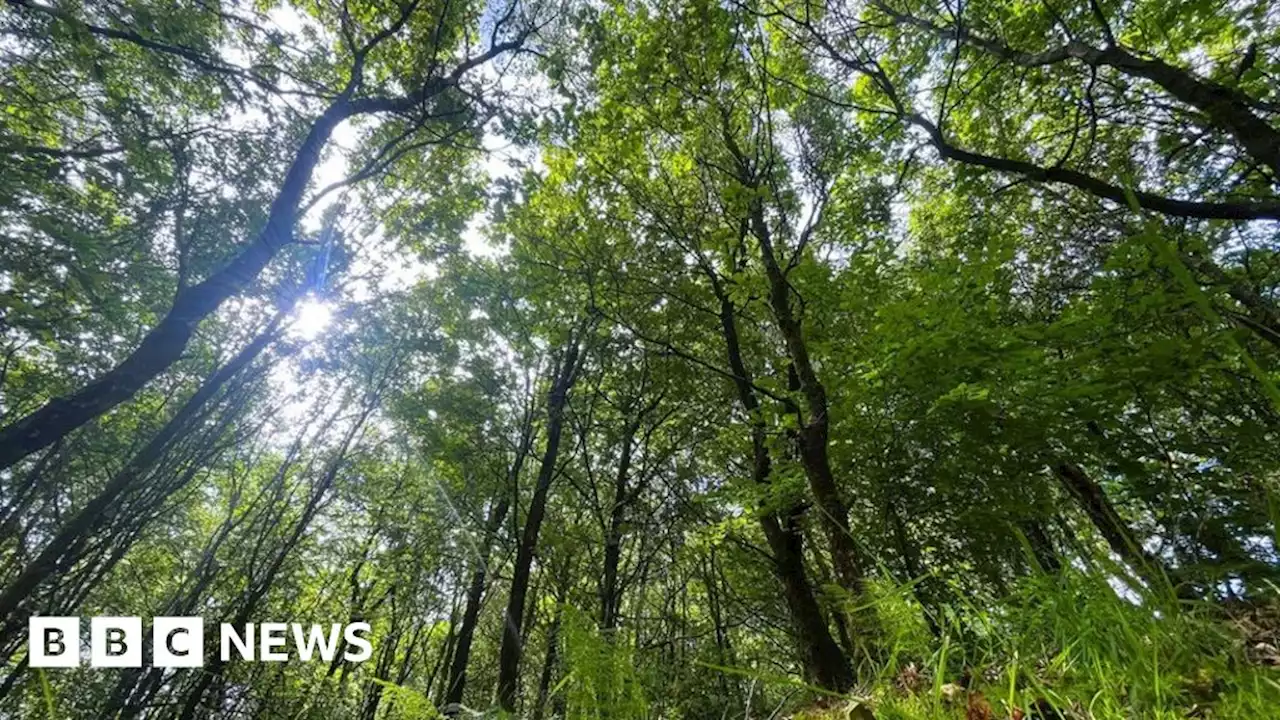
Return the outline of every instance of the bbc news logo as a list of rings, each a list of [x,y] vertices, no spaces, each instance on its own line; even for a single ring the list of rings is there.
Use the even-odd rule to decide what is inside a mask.
[[[219,655],[224,663],[237,656],[242,660],[272,662],[324,660],[331,663],[341,649],[346,661],[363,662],[372,656],[372,645],[367,636],[371,631],[369,623],[314,625],[269,622],[260,624],[248,623],[241,630],[226,622],[219,626]],[[88,664],[93,667],[142,667],[144,634],[141,617],[92,617],[90,621]],[[200,667],[206,661],[204,623],[202,617],[154,617],[151,630],[151,665],[157,667]],[[82,660],[81,625],[79,617],[34,616],[29,619],[29,663],[32,668],[78,667]]]

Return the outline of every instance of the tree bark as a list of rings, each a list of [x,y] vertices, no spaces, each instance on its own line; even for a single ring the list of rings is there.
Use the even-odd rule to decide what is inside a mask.
[[[449,669],[447,689],[444,697],[445,715],[455,715],[460,711],[467,678],[466,674],[474,634],[482,605],[493,538],[505,518],[509,508],[509,500],[504,497],[491,510],[485,526],[486,535],[481,555],[473,571],[468,591],[464,613],[458,632],[455,649]]]
[[[1113,505],[1102,487],[1091,478],[1080,466],[1068,461],[1058,461],[1053,466],[1053,470],[1066,490],[1077,502],[1111,549],[1142,578],[1155,588],[1174,580],[1161,560],[1144,549],[1135,534]]]
[[[487,51],[459,62],[449,73],[429,78],[410,92],[397,96],[355,97],[361,87],[365,58],[374,47],[395,33],[408,20],[415,4],[409,4],[394,29],[378,35],[353,53],[351,75],[341,92],[314,121],[294,156],[270,209],[264,229],[225,266],[197,285],[180,288],[168,313],[147,334],[137,349],[111,370],[72,394],[48,400],[42,407],[0,430],[0,471],[9,467],[28,455],[51,444],[130,398],[180,358],[199,324],[228,299],[244,291],[284,246],[290,244],[301,204],[323,150],[335,128],[344,120],[364,114],[418,112],[434,97],[457,85],[466,72],[522,45],[527,35],[492,45]],[[148,40],[138,35],[90,25],[60,10],[18,0],[14,3],[76,26],[90,33],[128,42],[159,52],[174,52],[174,47]],[[200,64],[203,69],[217,69],[208,63]]]
[[[64,524],[57,534],[0,595],[0,617],[13,618],[16,609],[42,583],[52,575],[75,561],[82,547],[92,534],[109,523],[114,516],[112,509],[118,499],[138,482],[161,458],[176,438],[189,430],[192,422],[205,406],[227,382],[255,360],[275,340],[282,315],[278,315],[271,324],[204,383],[183,405],[165,425],[100,492]]]
[[[519,544],[505,617],[503,637],[500,652],[497,692],[500,707],[507,712],[515,712],[518,689],[519,669],[523,647],[522,626],[532,564],[551,486],[555,476],[567,400],[580,368],[580,345],[584,338],[575,330],[563,350],[548,397],[547,438],[535,487]]]
[[[520,440],[507,474],[506,485],[501,491],[505,494],[491,510],[486,522],[483,548],[469,585],[464,614],[458,633],[456,647],[448,673],[447,690],[444,696],[444,710],[446,715],[453,716],[460,712],[466,684],[466,671],[469,663],[471,648],[483,601],[489,561],[494,541],[508,513],[511,498],[506,493],[514,493],[533,441],[532,412],[526,414],[522,421]]]
[[[806,407],[806,415],[798,432],[801,462],[818,507],[830,547],[836,576],[842,587],[857,596],[863,593],[864,578],[849,522],[849,513],[835,480],[828,455],[829,411],[826,391],[813,366],[804,337],[802,322],[795,314],[790,297],[792,288],[778,260],[762,202],[757,199],[752,201],[749,218],[751,231],[758,243],[769,286],[769,302],[778,327],[783,337]],[[745,157],[733,150],[739,160],[743,184],[754,190],[757,184],[747,167]]]
[[[1029,520],[1020,524],[1021,529],[1026,538],[1039,569],[1050,574],[1057,574],[1061,569],[1061,562],[1058,554],[1043,522],[1039,520]]]
[[[801,651],[805,674],[819,686],[837,691],[847,691],[853,684],[852,671],[846,658],[832,637],[804,572],[802,536],[798,526],[799,507],[793,506],[785,513],[767,513],[762,515],[760,521],[774,559],[774,571],[782,583],[788,609]]]
[[[772,570],[781,583],[805,675],[822,687],[839,692],[847,691],[854,683],[851,666],[830,633],[805,572],[802,535],[797,521],[801,510],[797,502],[785,510],[763,510],[758,519],[772,553]],[[767,443],[767,435],[749,370],[743,360],[734,306],[712,269],[703,267],[721,304],[719,316],[728,359],[739,401],[750,421],[752,444],[752,481],[758,485],[770,485],[772,473],[772,462]]]
[[[532,715],[532,720],[542,720],[546,706],[552,679],[558,659],[558,651],[560,628],[562,623],[563,611],[563,604],[558,602],[555,614],[547,632],[547,645],[539,681],[538,692]]]
[[[283,246],[292,242],[298,209],[322,151],[335,127],[352,114],[352,109],[344,95],[333,103],[314,122],[297,152],[271,208],[265,228],[230,263],[203,281],[179,291],[170,310],[147,334],[137,349],[114,368],[93,382],[69,395],[53,399],[37,410],[0,430],[0,469],[7,468],[33,452],[48,446],[130,398],[180,358],[200,322],[229,298],[239,294],[252,283]]]
[[[324,497],[332,486],[345,463],[346,456],[356,436],[374,409],[376,401],[376,396],[366,406],[357,420],[344,435],[343,440],[311,491],[301,514],[280,547],[273,555],[262,575],[251,582],[236,614],[230,622],[234,627],[241,628],[251,619],[289,556],[298,545],[307,529],[321,508]],[[225,671],[227,663],[218,653],[206,666],[204,671],[198,675],[177,716],[181,720],[195,720],[207,692]]]
[[[635,494],[629,486],[629,477],[636,436],[645,417],[657,407],[657,400],[640,410],[624,429],[611,507],[605,535],[604,562],[600,592],[601,600],[601,628],[607,632],[616,628],[618,623],[618,612],[621,599],[618,580],[623,538],[623,526],[626,520],[627,510]]]

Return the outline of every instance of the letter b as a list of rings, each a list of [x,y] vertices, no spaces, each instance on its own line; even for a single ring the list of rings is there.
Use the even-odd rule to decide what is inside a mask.
[[[34,667],[75,667],[79,665],[80,651],[79,617],[32,616],[29,620],[28,642],[29,646],[29,666]]]
[[[91,619],[90,648],[90,665],[96,667],[141,667],[142,645],[142,623],[140,617],[95,617]]]

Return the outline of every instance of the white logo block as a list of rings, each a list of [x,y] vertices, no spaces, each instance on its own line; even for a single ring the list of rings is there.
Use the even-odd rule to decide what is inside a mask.
[[[203,619],[199,617],[154,617],[153,622],[152,635],[153,665],[159,667],[199,667],[203,665],[204,646]]]
[[[79,665],[80,657],[80,626],[78,617],[54,616],[31,616],[29,620],[29,666],[34,667],[75,667]]]
[[[91,621],[90,634],[90,664],[95,667],[141,667],[143,638],[141,617],[92,617]]]

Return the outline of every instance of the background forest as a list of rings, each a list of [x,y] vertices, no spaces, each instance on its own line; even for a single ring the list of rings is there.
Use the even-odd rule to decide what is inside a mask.
[[[1280,162],[1280,7],[1263,0],[486,0],[6,0],[0,21],[0,718],[419,720],[443,715],[542,718],[1263,718],[1280,716]],[[34,615],[204,616],[206,622],[370,622],[374,654],[368,662],[223,663],[214,640],[202,669],[40,669],[27,666],[27,621]]]

